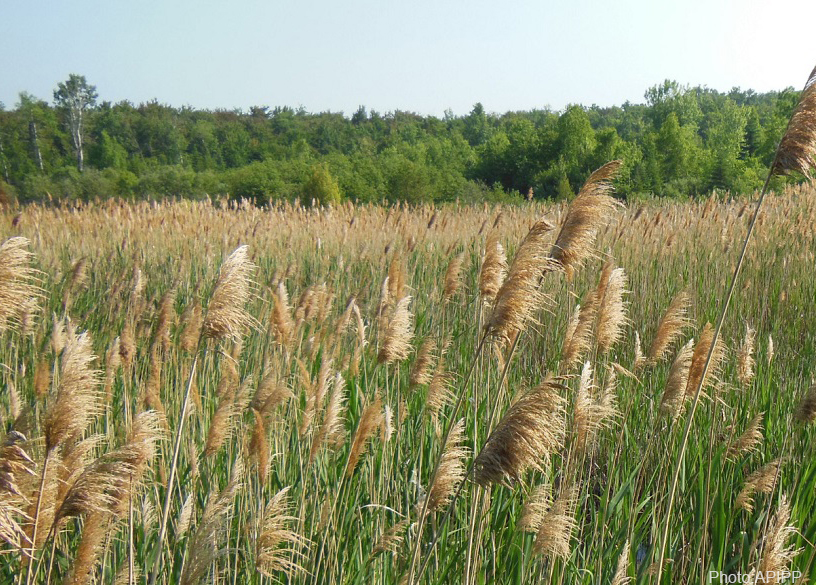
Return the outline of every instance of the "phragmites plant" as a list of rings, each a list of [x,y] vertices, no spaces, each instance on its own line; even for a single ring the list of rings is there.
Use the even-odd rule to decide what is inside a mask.
[[[765,536],[762,556],[756,570],[756,582],[781,583],[787,581],[785,574],[790,572],[790,563],[802,550],[788,544],[790,539],[796,534],[796,529],[788,524],[791,511],[787,498],[783,494],[776,513],[772,519]]]
[[[671,347],[683,334],[684,330],[692,325],[688,317],[688,307],[690,303],[690,296],[685,292],[680,292],[674,297],[666,311],[660,320],[656,333],[648,351],[648,363],[653,365],[666,358],[670,351]]]
[[[613,585],[628,585],[632,580],[628,575],[628,569],[630,562],[629,558],[630,556],[630,544],[627,540],[619,556],[617,567],[611,583]]]
[[[669,414],[673,419],[677,419],[682,413],[685,403],[690,370],[694,353],[694,340],[690,339],[678,352],[671,366],[661,400],[660,409],[663,413]]]
[[[789,121],[788,127],[779,145],[774,163],[771,168],[771,174],[783,174],[795,171],[811,179],[816,168],[816,66],[808,78],[797,105]]]
[[[378,362],[388,364],[406,360],[412,348],[411,343],[414,336],[411,309],[410,311],[411,295],[405,295],[398,301],[389,320],[383,336],[383,342],[378,355]]]
[[[460,482],[464,480],[466,469],[464,460],[468,453],[468,449],[463,445],[464,439],[464,419],[460,419],[453,427],[447,438],[440,460],[439,469],[433,483],[428,490],[428,509],[437,510],[448,504],[453,495],[454,491]]]
[[[299,562],[304,554],[303,549],[307,549],[309,545],[308,541],[288,526],[295,525],[297,518],[291,516],[292,503],[287,495],[291,487],[287,486],[273,496],[264,509],[260,530],[256,538],[255,561],[258,571],[265,576],[274,577],[279,571],[291,578],[303,569]]]
[[[29,240],[23,237],[13,237],[0,244],[0,333],[12,326],[19,326],[25,311],[30,319],[36,311],[41,293],[38,283],[38,271],[32,267],[33,254],[27,249],[30,244]]]
[[[706,323],[694,348],[689,369],[685,393],[688,398],[693,398],[697,389],[703,390],[711,384],[712,377],[716,376],[725,356],[725,348],[722,340],[715,340],[714,330],[710,323]]]
[[[508,410],[488,439],[484,447],[474,461],[475,481],[484,486],[496,483],[508,483],[518,480],[527,469],[537,469],[541,470],[547,455],[558,451],[564,443],[564,400],[557,392],[565,388],[552,378],[548,378],[531,391],[519,398]]]
[[[432,338],[425,339],[420,347],[410,375],[410,382],[412,386],[429,384],[432,379],[435,359],[434,354],[437,348],[436,341]]]
[[[811,423],[816,421],[816,383],[814,383],[806,393],[800,402],[795,414],[795,418],[799,421],[805,423]]]
[[[764,413],[760,413],[753,417],[745,429],[728,447],[725,456],[734,458],[739,456],[757,451],[763,439],[763,419]]]
[[[508,340],[520,332],[546,299],[539,285],[541,274],[553,270],[555,266],[545,249],[544,244],[553,227],[545,218],[536,221],[520,245],[509,268],[506,279],[497,293],[490,317],[485,326],[486,332],[500,339]]]
[[[248,257],[248,246],[244,245],[237,248],[223,263],[210,301],[203,322],[202,333],[205,337],[217,340],[227,339],[240,340],[247,329],[255,325],[256,321],[246,310],[245,306],[250,299],[252,286],[252,277],[255,267]]]
[[[462,286],[461,278],[461,274],[465,258],[465,253],[460,251],[450,262],[446,271],[444,280],[443,297],[443,301],[450,301],[456,294]]]
[[[252,283],[251,277],[255,267],[248,258],[248,246],[240,246],[222,264],[213,293],[202,323],[201,337],[217,341],[228,339],[238,342],[247,328],[254,325],[256,321],[246,310],[245,305],[250,298]],[[169,474],[160,525],[153,569],[148,580],[149,584],[153,585],[161,568],[163,548],[173,491],[172,487],[176,474],[184,424],[188,411],[188,407],[198,356],[197,352],[191,367],[186,390],[181,404]],[[234,408],[229,405],[231,416]]]
[[[620,170],[623,161],[617,160],[607,163],[592,173],[571,204],[559,234],[552,248],[550,255],[565,271],[568,279],[572,279],[573,275],[592,254],[595,240],[599,231],[620,204],[610,195],[614,190],[613,182]]]
[[[599,349],[604,352],[608,352],[614,345],[623,339],[623,328],[628,322],[624,295],[628,293],[627,288],[627,279],[624,269],[619,267],[611,270],[611,266],[604,270],[604,277],[602,277],[603,287],[598,296],[599,302],[597,320],[597,341]]]
[[[97,358],[93,353],[90,335],[86,332],[78,335],[71,335],[67,338],[60,362],[60,380],[48,402],[43,421],[46,456],[67,442],[75,442],[81,438],[86,429],[94,418],[102,413],[99,389],[100,372],[92,366]]]
[[[577,491],[574,487],[565,487],[547,511],[543,514],[535,540],[534,549],[537,554],[555,558],[566,559],[570,557],[571,551],[570,543],[571,537],[577,526],[575,514]]]
[[[688,444],[695,412],[708,377],[709,367],[717,369],[723,353],[720,344],[720,333],[744,263],[748,246],[754,233],[773,176],[795,172],[802,174],[810,182],[813,178],[813,172],[816,167],[816,66],[810,74],[800,95],[798,103],[788,122],[787,128],[779,143],[746,233],[739,258],[736,264],[719,316],[716,327],[711,335],[705,360],[700,369],[698,360],[692,360],[688,394],[693,394],[692,404],[683,434],[672,478],[659,548],[657,567],[659,567],[657,585],[661,582],[675,498],[683,460]]]
[[[776,459],[764,465],[749,475],[745,480],[744,486],[737,496],[735,503],[735,507],[744,509],[749,512],[753,512],[754,501],[754,497],[756,493],[766,494],[770,494],[777,484],[779,476],[780,469],[783,463],[782,459]]]
[[[481,298],[483,302],[489,304],[494,301],[503,283],[506,276],[508,267],[506,253],[495,231],[491,231],[486,240],[483,258],[479,278],[479,289]]]
[[[365,447],[368,442],[375,435],[382,425],[384,418],[383,406],[381,397],[379,395],[365,407],[360,417],[360,421],[356,429],[351,442],[351,446],[345,468],[345,476],[348,477],[353,474]]]
[[[738,351],[737,358],[737,377],[739,382],[744,386],[748,386],[753,381],[755,374],[755,360],[754,358],[756,331],[747,324],[744,339]]]
[[[26,583],[32,583],[35,551],[41,543],[41,515],[45,498],[49,467],[58,448],[72,447],[81,440],[94,419],[102,413],[101,394],[99,390],[100,374],[92,365],[96,358],[92,351],[90,336],[86,332],[78,335],[71,333],[68,337],[62,352],[60,367],[60,381],[49,398],[42,424],[45,441],[45,453],[41,468],[39,487],[36,496],[30,540],[33,548],[30,554],[32,560],[28,565],[26,573]],[[55,524],[60,519],[58,514],[53,520]],[[76,453],[80,453],[82,449],[72,449]],[[47,501],[49,507],[55,502]]]

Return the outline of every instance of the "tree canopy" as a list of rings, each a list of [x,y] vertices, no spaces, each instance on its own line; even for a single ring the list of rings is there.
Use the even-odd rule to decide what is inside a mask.
[[[367,201],[519,200],[530,193],[539,198],[569,198],[593,169],[616,157],[625,161],[617,192],[624,197],[665,196],[696,196],[718,189],[747,193],[759,188],[798,95],[793,89],[764,93],[735,88],[726,93],[703,87],[686,87],[669,80],[646,90],[643,103],[609,107],[570,105],[560,112],[547,109],[489,114],[480,102],[464,117],[448,112],[441,118],[400,111],[382,113],[362,107],[349,116],[336,112],[309,113],[301,108],[257,106],[247,110],[204,110],[158,103],[98,102],[96,88],[76,74],[55,89],[53,105],[23,92],[14,108],[0,108],[0,175],[5,193],[15,193],[20,201],[107,197],[141,197],[226,195],[252,199],[261,204],[278,199],[331,202],[345,199]]]

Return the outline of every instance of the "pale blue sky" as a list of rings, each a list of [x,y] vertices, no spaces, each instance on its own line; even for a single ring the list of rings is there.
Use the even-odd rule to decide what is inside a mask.
[[[101,100],[142,102],[155,98],[166,104],[213,108],[289,105],[313,111],[342,110],[349,116],[360,104],[384,112],[399,109],[441,116],[446,108],[465,115],[478,100],[494,112],[549,106],[559,110],[569,103],[612,105],[629,101],[642,102],[645,89],[667,78],[726,91],[735,85],[762,91],[802,85],[816,62],[816,0],[665,0],[565,1],[506,0],[502,2],[426,0],[408,2],[303,0],[296,2],[237,0],[228,2],[184,1],[0,0],[0,101],[12,108],[23,89],[50,101],[54,87],[70,73],[81,73],[97,87]]]

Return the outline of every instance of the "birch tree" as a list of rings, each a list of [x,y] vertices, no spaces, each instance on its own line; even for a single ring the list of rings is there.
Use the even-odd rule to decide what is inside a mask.
[[[84,76],[74,74],[70,74],[67,81],[59,83],[57,88],[54,92],[54,99],[57,106],[65,110],[75,152],[78,170],[83,172],[84,162],[83,144],[84,134],[84,126],[87,110],[94,106],[98,96],[95,86],[88,84]]]

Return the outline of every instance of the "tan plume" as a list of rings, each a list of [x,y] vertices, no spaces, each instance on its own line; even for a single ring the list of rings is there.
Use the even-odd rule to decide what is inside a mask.
[[[386,364],[405,360],[410,353],[413,336],[413,318],[410,308],[411,296],[403,296],[398,302],[388,323],[383,339],[383,343],[378,354],[378,362]]]
[[[180,578],[181,585],[191,585],[199,583],[208,573],[215,558],[220,554],[219,543],[228,526],[229,512],[232,508],[235,497],[242,485],[243,469],[239,459],[233,467],[229,482],[222,491],[211,495],[205,507],[200,521],[187,546],[187,560]]]
[[[777,482],[781,470],[782,460],[776,459],[758,469],[752,473],[746,478],[744,486],[737,496],[735,504],[737,508],[742,508],[749,512],[753,511],[754,497],[755,493],[770,494]]]
[[[763,427],[762,423],[764,413],[761,412],[753,417],[741,435],[735,439],[728,447],[726,451],[727,457],[734,458],[740,455],[757,451],[758,447],[763,439]]]
[[[403,542],[408,524],[408,520],[401,520],[386,530],[379,538],[372,551],[371,557],[384,552],[389,552],[393,553],[397,552],[399,545]]]
[[[448,301],[452,299],[460,289],[462,284],[461,279],[461,274],[466,253],[462,252],[455,256],[448,265],[444,279],[443,300]]]
[[[436,349],[436,343],[434,339],[429,337],[425,339],[418,350],[416,359],[412,368],[409,380],[412,386],[419,385],[426,385],[430,383],[435,360],[433,354]]]
[[[30,243],[25,237],[12,237],[0,245],[0,332],[12,327],[17,327],[21,325],[21,312],[24,308],[30,315],[36,310],[38,301],[42,295],[37,279],[38,271],[32,267],[33,254],[26,249]]]
[[[538,554],[555,558],[568,559],[571,553],[570,543],[572,534],[575,530],[577,525],[574,515],[577,493],[576,488],[564,488],[549,510],[543,516],[534,544],[534,551]]]
[[[623,338],[623,328],[628,321],[624,296],[627,292],[627,278],[623,268],[613,268],[604,282],[603,291],[598,294],[599,303],[597,321],[597,341],[599,349],[603,352],[608,352],[612,346]]]
[[[628,539],[625,543],[618,560],[616,571],[612,580],[611,585],[626,585],[631,582],[632,579],[628,576],[628,569],[630,562],[629,558],[630,556],[630,545]]]
[[[245,306],[250,299],[252,283],[252,277],[255,267],[248,257],[248,246],[244,245],[237,248],[222,264],[212,297],[207,308],[203,324],[203,332],[206,337],[218,340],[229,338],[238,341],[243,335],[246,329],[255,325],[255,319],[246,311]]]
[[[780,143],[772,169],[773,174],[784,174],[794,171],[800,173],[812,181],[814,168],[816,168],[816,67],[809,76],[798,103],[791,117],[786,131]]]
[[[284,346],[288,346],[293,337],[295,326],[292,316],[292,312],[289,300],[289,296],[283,281],[278,283],[277,289],[273,294],[273,303],[272,314],[269,325],[270,331],[279,345]]]
[[[807,392],[799,404],[795,412],[795,418],[799,421],[805,423],[811,423],[816,420],[816,383],[814,383]]]
[[[79,335],[71,335],[67,341],[61,357],[60,378],[56,391],[49,400],[43,424],[45,437],[46,449],[49,453],[64,442],[77,440],[95,417],[101,414],[101,396],[99,390],[100,372],[91,366],[97,357],[93,354],[89,333],[83,333]]]
[[[500,339],[508,340],[523,329],[528,321],[532,319],[536,310],[540,308],[546,298],[538,284],[543,273],[555,268],[544,247],[547,235],[554,227],[543,217],[535,223],[519,246],[509,270],[507,278],[499,290],[494,303],[492,313],[485,327],[487,332]]]
[[[551,252],[551,257],[563,267],[569,278],[593,252],[594,241],[600,228],[606,223],[620,204],[610,195],[614,190],[613,183],[623,162],[617,160],[607,163],[592,173],[570,205],[568,212]]]
[[[708,355],[711,348],[714,335],[714,331],[711,323],[706,323],[695,346],[689,370],[686,392],[687,397],[693,398],[699,386],[703,393],[709,385],[711,378],[715,378],[718,374],[725,355],[725,348],[722,338],[718,339],[711,355],[710,366],[705,373],[705,379],[703,375]]]
[[[353,473],[367,443],[374,435],[380,427],[383,420],[383,405],[379,394],[363,411],[353,437],[345,472],[345,476],[350,477]]]
[[[685,292],[680,292],[674,297],[666,311],[660,320],[654,339],[648,350],[648,357],[649,363],[654,364],[664,359],[668,354],[672,346],[682,335],[684,331],[691,325],[688,315],[690,300],[689,295]]]
[[[290,527],[297,524],[298,519],[292,515],[292,506],[288,493],[291,487],[285,487],[275,494],[265,507],[260,530],[255,543],[256,563],[257,570],[262,574],[269,577],[273,577],[275,573],[280,572],[290,577],[304,570],[298,561],[304,556],[303,549],[308,549],[309,541]]]
[[[519,479],[522,473],[528,469],[541,469],[547,455],[556,451],[563,445],[564,433],[564,399],[557,393],[564,388],[552,378],[548,378],[540,385],[517,400],[507,411],[487,440],[483,448],[474,461],[475,481],[484,487],[494,483],[508,483]]]
[[[464,479],[466,470],[464,461],[470,451],[463,444],[465,439],[464,430],[464,419],[460,419],[450,430],[442,452],[434,482],[428,489],[428,509],[433,511],[440,509],[447,505],[453,495],[454,490]]]
[[[737,377],[740,383],[744,386],[748,386],[752,381],[755,375],[755,362],[754,358],[756,331],[746,324],[745,336],[737,354]]]
[[[776,514],[772,518],[765,535],[762,557],[758,564],[757,572],[762,578],[762,583],[780,583],[787,581],[791,562],[802,550],[788,544],[788,541],[798,532],[795,528],[788,524],[790,520],[790,506],[784,493],[780,499]]]
[[[517,529],[527,532],[537,533],[541,527],[541,523],[547,512],[552,507],[552,487],[549,482],[535,487],[523,506],[522,514],[517,524]]]
[[[506,276],[508,267],[506,253],[495,232],[491,232],[486,241],[485,246],[485,250],[479,277],[479,289],[482,300],[487,303],[492,303],[501,287]]]
[[[181,328],[180,341],[181,349],[188,352],[194,351],[198,344],[203,318],[200,304],[196,301],[193,301],[186,306],[182,314],[180,322],[180,330]]]
[[[660,408],[661,412],[669,415],[676,420],[682,414],[684,406],[689,377],[689,373],[694,353],[694,340],[691,339],[680,349],[671,366],[664,391],[661,401]]]

